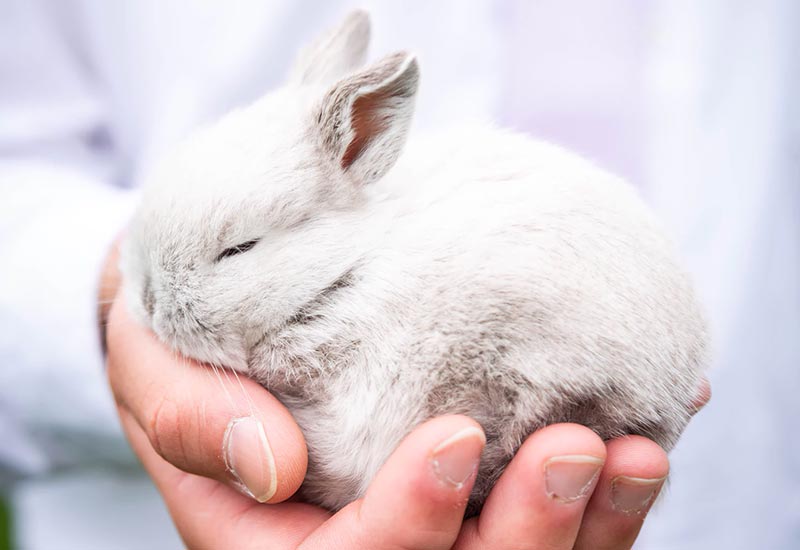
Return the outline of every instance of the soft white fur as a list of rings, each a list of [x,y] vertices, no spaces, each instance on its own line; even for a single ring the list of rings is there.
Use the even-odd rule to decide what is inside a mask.
[[[196,133],[152,176],[124,247],[122,264],[128,301],[139,319],[169,345],[188,356],[248,373],[276,393],[290,408],[304,432],[311,456],[304,492],[306,498],[335,509],[358,497],[401,438],[423,419],[446,412],[467,413],[482,423],[489,439],[470,507],[475,511],[524,436],[544,424],[563,420],[584,422],[606,438],[622,433],[642,433],[671,448],[688,420],[688,406],[705,363],[706,331],[689,283],[675,261],[671,245],[631,187],[568,152],[527,137],[487,127],[458,128],[428,139],[413,139],[400,158],[420,74],[414,57],[395,54],[353,75],[364,59],[369,29],[367,15],[358,12],[303,53],[288,86]],[[356,158],[342,159],[355,137],[354,116],[368,116],[369,136]],[[252,250],[216,260],[223,250],[259,238]]]

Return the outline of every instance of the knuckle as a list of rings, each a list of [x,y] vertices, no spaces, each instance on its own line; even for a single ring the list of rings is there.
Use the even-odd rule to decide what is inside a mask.
[[[145,426],[145,431],[154,450],[163,458],[179,467],[186,464],[187,458],[183,441],[183,435],[187,423],[176,403],[165,396],[159,396],[154,402],[154,406],[147,415],[147,420]]]

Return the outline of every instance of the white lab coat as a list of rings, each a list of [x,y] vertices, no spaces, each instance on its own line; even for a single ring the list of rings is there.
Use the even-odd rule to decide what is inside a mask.
[[[788,549],[800,546],[800,448],[791,435],[799,410],[794,394],[798,388],[798,183],[797,179],[798,113],[790,98],[798,93],[796,6],[791,0],[743,3],[734,8],[724,2],[584,2],[359,2],[373,12],[375,55],[403,48],[419,52],[423,76],[415,128],[440,128],[463,118],[492,118],[570,146],[637,182],[674,232],[707,306],[715,329],[719,364],[713,375],[715,402],[693,422],[673,457],[673,484],[647,523],[640,548]],[[297,48],[340,17],[354,1],[201,3],[190,0],[121,2],[0,0],[0,353],[0,478],[11,483],[18,542],[23,548],[171,548],[179,545],[163,508],[123,442],[103,373],[94,319],[97,276],[104,253],[134,207],[139,177],[193,127],[255,98],[281,81]]]

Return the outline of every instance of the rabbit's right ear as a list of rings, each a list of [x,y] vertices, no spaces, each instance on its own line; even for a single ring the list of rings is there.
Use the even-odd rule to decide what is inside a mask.
[[[338,82],[325,94],[313,114],[312,131],[316,136],[322,153],[337,165],[356,185],[366,185],[379,179],[390,169],[400,155],[410,126],[419,79],[419,69],[415,56],[399,51],[382,59],[373,65]]]
[[[334,29],[321,36],[312,44],[301,50],[290,73],[289,81],[290,85],[321,85],[326,86],[353,72],[364,64],[370,37],[370,21],[368,13],[362,10],[357,10],[352,12]]]

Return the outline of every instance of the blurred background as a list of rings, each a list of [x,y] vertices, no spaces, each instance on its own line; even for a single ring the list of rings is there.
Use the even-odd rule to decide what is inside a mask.
[[[0,426],[1,548],[174,548],[181,547],[157,494],[138,467],[121,434],[105,379],[96,331],[95,298],[100,262],[133,208],[140,176],[191,129],[257,97],[281,82],[297,49],[358,5],[373,13],[373,57],[403,48],[418,52],[423,71],[414,131],[442,128],[466,119],[486,119],[566,146],[634,183],[671,231],[709,314],[715,343],[712,404],[695,418],[672,456],[672,483],[648,519],[637,549],[800,549],[800,450],[796,422],[800,415],[800,167],[800,3],[793,0],[591,0],[390,2],[188,1],[0,0]]]

